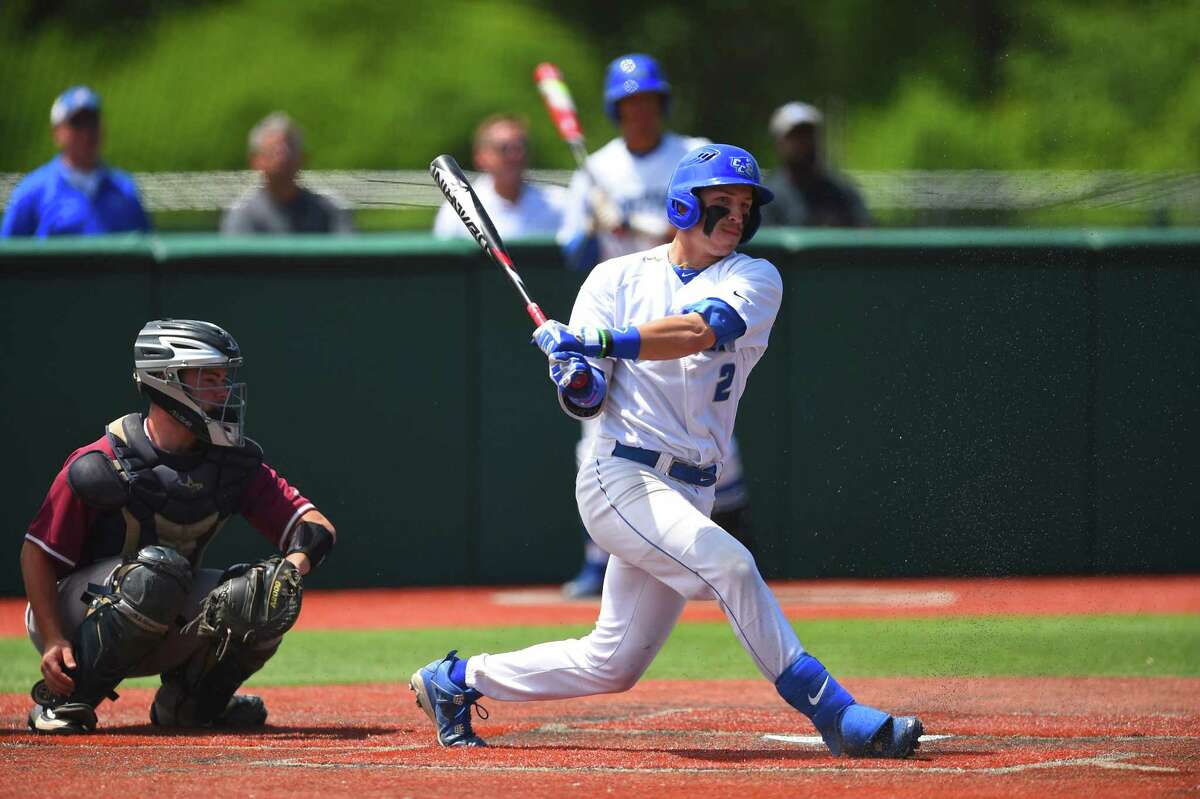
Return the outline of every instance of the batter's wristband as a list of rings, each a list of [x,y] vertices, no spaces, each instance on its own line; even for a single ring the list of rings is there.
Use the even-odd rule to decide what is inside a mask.
[[[641,340],[640,333],[635,325],[626,328],[611,330],[606,330],[610,344],[608,354],[615,358],[628,359],[637,359],[640,353]]]

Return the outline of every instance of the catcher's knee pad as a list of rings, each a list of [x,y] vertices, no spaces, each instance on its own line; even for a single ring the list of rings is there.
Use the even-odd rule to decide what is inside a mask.
[[[77,667],[71,674],[76,686],[68,701],[97,705],[106,697],[116,698],[113,689],[145,657],[168,636],[169,625],[178,618],[191,587],[191,570],[187,560],[172,549],[151,545],[139,551],[134,558],[118,567],[105,587],[90,587],[96,590],[88,614],[72,636],[72,641]]]

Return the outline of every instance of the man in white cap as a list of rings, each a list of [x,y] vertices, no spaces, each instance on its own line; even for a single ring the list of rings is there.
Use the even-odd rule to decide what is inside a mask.
[[[809,104],[792,101],[778,108],[771,117],[768,129],[775,139],[780,165],[764,182],[775,194],[775,202],[763,208],[763,225],[829,227],[863,227],[873,223],[858,192],[846,181],[832,172],[824,162],[821,150],[821,131],[823,116],[819,109]]]
[[[149,231],[151,226],[130,175],[107,166],[100,160],[101,127],[100,98],[91,88],[81,85],[68,88],[53,103],[50,114],[53,138],[61,154],[24,178],[9,198],[0,227],[0,236],[22,236],[83,235],[133,231]]]

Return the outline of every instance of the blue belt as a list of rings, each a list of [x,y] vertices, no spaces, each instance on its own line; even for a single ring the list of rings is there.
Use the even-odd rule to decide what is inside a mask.
[[[715,464],[702,468],[674,459],[667,473],[671,477],[684,482],[700,486],[712,486],[716,481],[716,473],[717,469]],[[628,446],[616,441],[612,452],[614,456],[634,461],[656,469],[662,453],[655,451]]]

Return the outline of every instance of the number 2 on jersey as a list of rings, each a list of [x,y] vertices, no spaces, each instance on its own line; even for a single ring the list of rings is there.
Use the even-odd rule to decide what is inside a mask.
[[[735,372],[735,364],[731,363],[727,363],[721,367],[719,374],[719,378],[713,398],[713,402],[720,402],[729,399]]]

